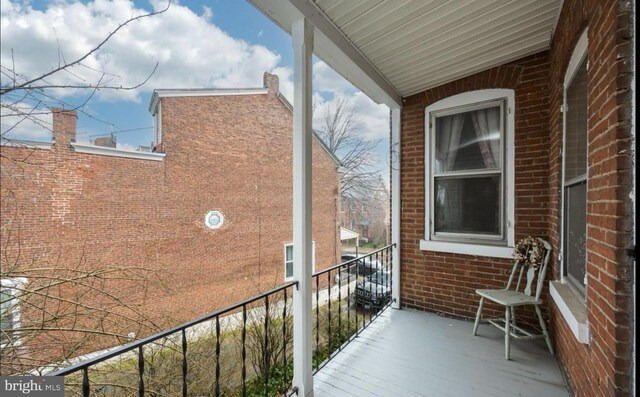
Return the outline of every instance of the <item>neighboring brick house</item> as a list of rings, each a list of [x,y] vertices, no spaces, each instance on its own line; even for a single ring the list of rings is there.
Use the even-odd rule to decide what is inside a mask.
[[[549,49],[403,98],[401,137],[401,305],[470,319],[475,317],[479,299],[475,289],[504,287],[511,269],[513,242],[528,235],[544,237],[553,245],[552,268],[543,295],[558,360],[574,396],[625,396],[631,394],[633,326],[632,277],[634,264],[632,167],[632,81],[631,2],[564,0]],[[451,141],[432,143],[434,128],[448,128],[446,136],[468,143],[485,132],[469,123],[456,128],[456,117],[466,111],[469,120],[477,116],[506,121],[500,137],[505,148],[502,168],[490,145],[471,144],[477,153],[465,152],[465,165],[451,157]],[[467,185],[440,178],[451,170],[470,176]],[[442,231],[476,235],[476,239],[433,237]],[[484,184],[470,180],[477,177],[470,170],[480,169],[486,175]],[[490,169],[498,170],[494,177],[508,184],[506,190],[491,181]],[[495,106],[496,116],[489,115],[490,106]],[[493,314],[505,316],[495,305]],[[493,242],[482,234],[496,235]],[[445,110],[458,107],[457,113]],[[429,170],[434,163],[435,175]]]
[[[371,192],[371,195],[360,200],[355,200],[343,197],[342,199],[341,220],[341,226],[351,230],[359,234],[359,242],[378,242],[382,246],[390,241],[389,233],[390,211],[389,213],[390,199],[389,191],[381,178],[378,183],[378,188]]]
[[[2,146],[2,275],[19,275],[22,269],[54,262],[59,267],[82,265],[83,269],[119,266],[133,266],[155,271],[142,294],[139,284],[122,282],[116,290],[139,305],[140,313],[162,326],[184,321],[233,303],[282,283],[285,278],[287,244],[292,242],[292,115],[290,105],[279,93],[277,76],[265,73],[265,88],[230,90],[156,90],[150,106],[157,122],[156,153],[129,152],[75,142],[75,112],[53,111],[54,144]],[[313,232],[316,270],[339,263],[340,253],[339,216],[340,200],[338,162],[317,137],[313,143]]]

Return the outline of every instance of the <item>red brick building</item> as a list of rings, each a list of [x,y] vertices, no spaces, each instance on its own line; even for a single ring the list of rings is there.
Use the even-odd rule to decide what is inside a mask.
[[[342,226],[359,234],[359,243],[374,242],[381,246],[387,244],[390,240],[389,232],[390,230],[390,215],[389,211],[390,199],[389,192],[381,178],[376,189],[371,191],[371,195],[360,200],[350,200],[347,198],[342,197],[341,222]]]
[[[286,246],[292,239],[292,116],[290,105],[279,93],[277,76],[266,74],[264,88],[237,90],[156,90],[151,108],[156,117],[158,146],[163,153],[130,152],[74,142],[76,114],[58,110],[53,113],[54,144],[24,147],[18,143],[2,147],[2,279],[26,275],[28,285],[36,285],[28,278],[29,268],[50,266],[78,268],[135,267],[153,272],[143,286],[133,281],[117,283],[110,291],[137,306],[140,315],[162,325],[175,324],[233,303],[284,282]],[[340,251],[339,221],[340,193],[337,159],[316,138],[313,142],[315,267],[319,269],[339,263]],[[134,329],[110,329],[124,335]],[[31,321],[25,313],[22,323]]]

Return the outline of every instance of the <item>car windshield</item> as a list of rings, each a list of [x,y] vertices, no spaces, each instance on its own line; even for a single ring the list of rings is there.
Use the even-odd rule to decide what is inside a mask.
[[[388,284],[390,280],[389,273],[381,271],[377,271],[377,272],[371,274],[367,276],[367,280],[372,283],[380,285],[388,285]]]

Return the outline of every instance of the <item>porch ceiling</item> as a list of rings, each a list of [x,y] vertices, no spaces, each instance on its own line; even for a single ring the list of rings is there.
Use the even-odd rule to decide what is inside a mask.
[[[386,91],[393,97],[393,91],[404,97],[519,58],[547,49],[557,20],[562,0],[358,0],[280,0],[280,4],[288,3],[312,21],[320,31],[374,80],[378,77],[390,86]],[[326,43],[316,43],[314,52],[363,91],[367,92],[367,84],[361,85],[343,62],[335,62],[336,58]],[[248,0],[288,31],[293,13],[276,9],[272,0]],[[378,96],[369,94],[375,101],[388,102]],[[346,39],[347,46],[338,41]],[[366,65],[358,62],[360,56]]]

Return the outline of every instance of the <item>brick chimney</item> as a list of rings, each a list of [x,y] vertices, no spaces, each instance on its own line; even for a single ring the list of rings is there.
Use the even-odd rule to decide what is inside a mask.
[[[279,91],[279,79],[277,75],[269,73],[270,72],[265,72],[263,76],[263,87],[268,89],[269,93],[270,94],[274,95],[278,95]]]
[[[76,134],[76,124],[77,116],[75,111],[67,111],[61,108],[52,108],[53,134],[56,146],[67,147],[70,142],[75,142]]]

